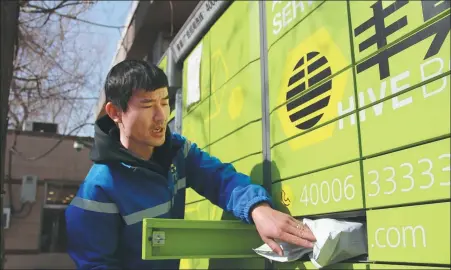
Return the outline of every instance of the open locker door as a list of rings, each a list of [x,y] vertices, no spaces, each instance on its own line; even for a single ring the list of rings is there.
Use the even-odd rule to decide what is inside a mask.
[[[147,260],[186,259],[191,258],[257,258],[259,257],[253,250],[264,243],[261,239],[254,225],[245,224],[240,221],[210,221],[186,220],[150,218],[143,220],[142,259]]]

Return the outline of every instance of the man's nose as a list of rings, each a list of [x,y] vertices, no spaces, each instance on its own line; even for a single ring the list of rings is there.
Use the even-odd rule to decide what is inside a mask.
[[[155,106],[155,110],[154,119],[156,122],[161,122],[165,120],[165,117],[164,110],[163,106]]]

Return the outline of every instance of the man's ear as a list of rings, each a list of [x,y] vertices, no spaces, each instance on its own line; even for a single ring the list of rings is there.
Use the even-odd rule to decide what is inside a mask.
[[[113,121],[117,124],[121,123],[122,121],[122,110],[115,105],[111,102],[107,102],[107,103],[105,106],[105,110],[106,112]]]

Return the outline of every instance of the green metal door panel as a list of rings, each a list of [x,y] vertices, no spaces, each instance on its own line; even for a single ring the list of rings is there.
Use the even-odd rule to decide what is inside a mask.
[[[162,69],[166,74],[167,70],[167,55],[165,55],[161,60],[159,64],[158,63],[158,67]]]
[[[356,62],[379,50],[416,31],[423,25],[432,23],[439,15],[449,11],[450,6],[449,1],[436,1],[432,0],[414,1],[383,1],[371,1],[350,1],[351,17],[353,27],[354,43],[354,50],[356,57]],[[419,36],[432,36],[438,32],[443,36],[449,33],[449,24],[445,26],[448,30],[444,29],[438,30],[434,27],[424,31],[428,33],[419,34]],[[404,66],[402,62],[394,61],[390,68],[399,65]],[[403,47],[407,47],[407,44],[415,44],[419,38],[417,40],[407,41]],[[426,51],[422,52],[421,59]],[[408,55],[418,57],[421,55],[414,55]],[[432,39],[427,43],[429,44]]]
[[[243,126],[253,121],[260,120],[262,111],[261,106],[260,65],[260,61],[254,61],[237,74],[219,89],[211,94],[211,111],[210,115],[211,131],[211,141],[214,142]]]
[[[188,204],[194,202],[200,201],[205,199],[206,198],[198,194],[195,190],[191,188],[187,188],[186,191],[185,199],[185,203]]]
[[[168,118],[168,122],[175,118],[176,112],[175,107],[170,114]]]
[[[402,94],[364,110],[364,117],[360,117],[360,122],[362,141],[362,147],[363,155],[365,156],[418,142],[450,133],[450,76],[446,76],[428,84]]]
[[[209,259],[180,259],[180,264],[179,268],[180,270],[201,269],[209,269]]]
[[[220,140],[210,145],[210,154],[218,158],[223,162],[232,162],[239,159],[243,158],[249,155],[258,153],[262,151],[262,130],[261,121],[251,123],[243,128],[234,132]]]
[[[208,145],[210,141],[210,130],[208,116],[209,118],[210,105],[209,107],[210,99],[208,98],[200,102],[196,107],[189,111],[187,115],[183,118],[182,127],[182,135],[191,141],[197,144],[197,146],[208,153],[209,149]],[[191,188],[187,188],[185,201],[188,203],[204,199],[204,197],[200,195]]]
[[[426,270],[429,269],[434,269],[438,270],[451,269],[448,267],[440,267],[428,266],[408,265],[403,265],[395,264],[397,265],[391,264],[369,264],[369,269],[372,270],[383,270],[404,269],[409,269],[413,270],[422,269]]]
[[[363,161],[365,188],[365,195],[366,207],[369,208],[401,204],[446,199],[450,199],[450,138],[435,142],[380,156]]]
[[[319,0],[313,1],[266,1],[266,13],[267,35],[268,49],[279,39],[286,33],[308,16],[315,13],[313,11],[325,1]]]
[[[187,77],[188,71],[188,63],[187,58],[188,60],[192,53],[190,53],[184,61],[183,66],[183,115],[185,115],[188,111],[192,110],[198,106],[203,100],[210,96],[210,87],[211,82],[210,77],[210,34],[206,33],[200,42],[196,46],[193,50],[194,51],[198,46],[202,45],[202,51],[200,69],[200,100],[198,103],[190,105],[188,109],[186,105],[187,95],[187,87],[188,83],[187,82],[189,78]]]
[[[367,219],[369,254],[369,260],[373,261],[417,263],[450,264],[450,202],[439,203],[387,209],[367,211]]]
[[[309,261],[297,261],[293,262],[283,263],[278,262],[274,263],[274,269],[277,270],[297,270],[312,269],[316,269],[318,268],[314,266],[314,264]],[[362,263],[338,263],[332,265],[321,268],[322,269],[346,270],[359,269],[369,269],[369,268],[368,264]]]
[[[250,176],[253,183],[262,185],[263,183],[263,167],[262,165],[263,157],[261,153],[244,158],[232,163],[233,166],[235,167],[236,171]]]
[[[350,126],[349,123],[351,119],[357,117],[353,114],[349,116],[304,134],[272,147],[271,152],[273,162],[278,168],[278,174],[272,174],[272,181],[276,181],[282,179],[324,168],[346,162],[359,159],[358,133],[356,125]],[[280,132],[281,127],[276,121],[274,115],[271,119],[271,137],[274,137],[274,133]]]
[[[210,123],[209,119],[210,107],[210,99],[208,98],[203,100],[200,104],[183,117],[182,124],[182,135],[191,141],[197,144],[198,147],[202,149],[208,146],[210,142]]]
[[[259,256],[252,249],[259,246],[263,243],[254,225],[245,224],[240,221],[213,221],[185,220],[153,218],[153,219],[143,219],[142,260],[149,260],[184,259],[195,258],[258,258]]]
[[[223,214],[223,210],[213,204],[208,200],[204,199],[204,200],[199,201],[188,204],[185,205],[185,219],[188,220],[221,220]]]
[[[450,23],[449,18],[446,27],[447,32],[443,38],[443,42],[437,44],[435,36],[431,36],[409,47],[403,46],[409,39],[401,41],[390,48],[378,53],[374,59],[380,59],[381,63],[373,62],[370,64],[363,63],[356,66],[357,82],[357,87],[359,94],[359,107],[367,106],[375,103],[384,98],[395,95],[399,92],[409,88],[413,88],[421,83],[426,83],[445,73],[449,74],[450,68]],[[426,98],[427,95],[433,95],[433,91],[424,92],[422,98]],[[408,5],[418,5],[420,1],[410,1]],[[394,48],[404,48],[396,54],[393,53]],[[365,3],[368,1],[353,1],[351,3]],[[416,33],[422,34],[422,31]]]
[[[360,167],[359,162],[352,163],[314,173],[279,182],[273,184],[272,189],[272,195],[277,209],[289,213],[294,216],[302,216],[346,211],[364,209],[362,190],[362,183],[360,175]]]
[[[316,83],[321,84],[329,75],[333,75],[351,65],[351,52],[346,1],[328,1],[323,4],[304,20],[291,30],[271,47],[268,54],[269,94],[270,111],[277,106],[285,103],[288,98],[312,88]],[[330,95],[331,103],[335,100],[341,100],[345,91],[347,83],[351,78],[349,76],[340,80],[332,80],[332,84],[318,93],[324,93],[323,97]]]
[[[212,92],[217,90],[248,64],[260,57],[259,15],[258,6],[258,1],[234,1],[231,5],[212,27],[210,31],[211,35],[211,76],[212,80],[211,85]]]

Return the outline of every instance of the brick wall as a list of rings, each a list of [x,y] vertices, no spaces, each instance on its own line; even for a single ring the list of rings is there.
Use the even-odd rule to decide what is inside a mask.
[[[4,235],[6,256],[5,269],[76,269],[66,253],[41,253],[40,246],[43,207],[45,199],[45,182],[72,184],[79,185],[84,179],[92,163],[89,158],[89,149],[85,148],[78,153],[73,147],[75,137],[64,137],[55,149],[43,158],[32,161],[24,159],[17,154],[12,155],[11,171],[12,179],[4,178],[6,195],[3,202],[6,207],[10,205],[9,196],[9,183],[11,185],[13,204],[16,209],[21,207],[20,199],[21,183],[23,175],[38,175],[38,182],[36,200],[28,214],[29,208],[25,208],[19,217],[10,217],[10,227],[4,230]],[[62,138],[57,135],[46,135],[41,133],[21,132],[17,137],[16,149],[26,157],[34,157],[42,155],[55,145]],[[16,135],[8,131],[6,149],[10,149]],[[9,161],[9,155],[6,151],[5,174],[8,175]]]

